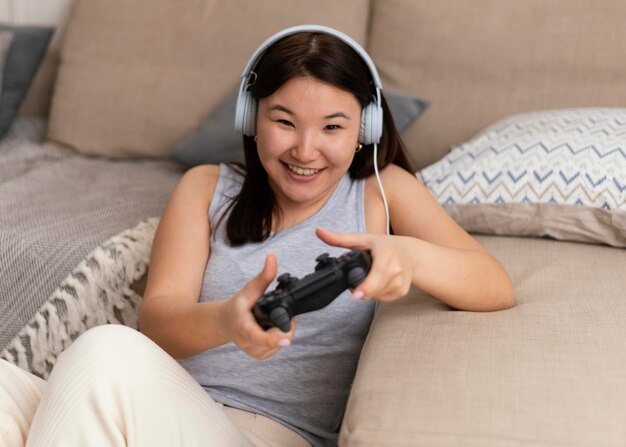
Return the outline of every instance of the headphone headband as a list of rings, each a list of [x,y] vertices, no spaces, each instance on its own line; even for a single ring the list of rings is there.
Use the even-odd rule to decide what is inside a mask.
[[[309,25],[301,25],[295,26],[282,30],[266,39],[255,51],[250,58],[241,75],[242,79],[248,79],[263,53],[272,45],[276,42],[288,36],[301,32],[310,32],[312,33],[319,32],[335,36],[353,48],[361,57],[367,65],[369,69],[376,88],[382,90],[382,84],[375,66],[372,60],[365,50],[354,39],[342,32],[326,26],[313,24]]]
[[[332,35],[347,44],[358,54],[368,67],[375,89],[375,96],[373,101],[365,107],[362,113],[359,141],[365,144],[378,143],[382,134],[383,118],[381,94],[382,86],[379,75],[372,60],[365,50],[353,39],[344,33],[335,29],[326,26],[311,24],[294,26],[280,31],[266,39],[254,52],[242,72],[235,114],[235,130],[249,136],[254,136],[256,129],[256,102],[248,91],[250,77],[254,74],[254,69],[265,51],[276,42],[286,37],[300,32],[321,33]]]

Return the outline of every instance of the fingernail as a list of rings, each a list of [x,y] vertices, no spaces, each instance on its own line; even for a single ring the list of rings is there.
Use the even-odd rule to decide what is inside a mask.
[[[356,300],[362,300],[364,297],[364,292],[360,291],[357,291],[352,293],[352,298]]]
[[[280,347],[288,347],[291,343],[289,339],[280,339],[278,343]]]

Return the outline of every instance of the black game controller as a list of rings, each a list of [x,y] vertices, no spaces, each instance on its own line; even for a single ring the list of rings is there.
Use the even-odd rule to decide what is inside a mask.
[[[318,310],[328,305],[347,288],[354,288],[364,280],[370,270],[371,258],[368,253],[360,250],[352,250],[336,258],[330,257],[328,253],[324,253],[316,258],[317,264],[314,272],[299,279],[286,272],[277,278],[278,284],[274,290],[264,294],[254,306],[253,313],[258,323],[265,329],[276,326],[284,332],[288,332],[291,328],[290,319],[294,316],[304,313]]]

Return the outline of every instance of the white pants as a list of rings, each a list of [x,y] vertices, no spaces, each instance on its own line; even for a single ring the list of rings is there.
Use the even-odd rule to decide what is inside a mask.
[[[212,400],[199,384],[170,356],[147,337],[132,329],[119,325],[106,325],[91,329],[79,337],[59,358],[47,382],[5,361],[0,359],[0,447],[77,446],[130,446],[239,447],[268,446],[311,447],[305,439],[281,424],[263,416],[224,406]]]

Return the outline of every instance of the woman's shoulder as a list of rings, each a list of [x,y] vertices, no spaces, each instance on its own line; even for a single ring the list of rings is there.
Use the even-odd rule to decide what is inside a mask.
[[[195,178],[199,179],[204,178],[216,178],[219,176],[221,167],[220,165],[210,164],[201,164],[193,167],[186,171],[182,178]]]
[[[210,201],[212,197],[220,175],[221,167],[218,165],[212,165],[207,164],[195,166],[191,168],[184,173],[179,181],[176,190],[183,191],[188,200],[193,200]]]
[[[186,171],[179,182],[179,189],[182,189],[189,194],[189,199],[200,201],[207,205],[210,204],[216,194],[228,196],[236,195],[241,190],[245,175],[245,169],[237,165],[225,164],[206,164],[193,167]]]
[[[415,173],[407,171],[406,169],[399,166],[395,164],[390,164],[384,168],[380,173],[381,173],[382,178],[400,178],[406,181],[410,179],[411,180],[416,179]]]
[[[380,171],[380,177],[385,189],[396,190],[400,192],[406,192],[406,188],[420,188],[422,185],[417,178],[415,174],[395,164],[390,164]],[[375,175],[373,174],[365,179],[367,188],[374,188],[378,191],[378,183]]]
[[[198,165],[191,168],[184,173],[181,179],[181,182],[194,183],[203,183],[207,184],[216,183],[220,175],[221,169],[221,165],[207,164]]]
[[[239,183],[242,183],[245,176],[245,168],[238,164],[223,163],[219,164],[205,164],[196,166],[188,170],[184,175],[194,178],[210,180],[216,181],[220,177]]]

